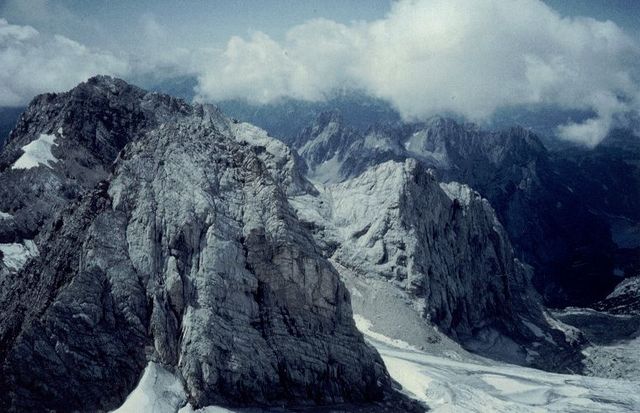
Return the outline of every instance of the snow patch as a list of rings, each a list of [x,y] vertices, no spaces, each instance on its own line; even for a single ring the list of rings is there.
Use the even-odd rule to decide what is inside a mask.
[[[307,178],[313,183],[317,185],[325,184],[333,182],[338,182],[341,180],[341,176],[340,171],[343,163],[339,160],[337,156],[331,158],[324,161],[318,165],[308,174]]]
[[[382,334],[376,332],[371,329],[372,323],[368,320],[360,315],[354,314],[353,316],[357,329],[367,336],[381,342],[394,347],[403,349],[408,350],[419,351],[417,348],[401,340],[388,337]]]
[[[52,164],[57,161],[51,150],[55,142],[56,136],[52,134],[40,134],[39,138],[21,148],[24,153],[13,165],[11,169],[30,169],[42,165],[52,169]],[[59,130],[60,133],[61,128]]]
[[[447,167],[449,164],[449,160],[447,152],[443,144],[435,146],[429,144],[429,140],[428,131],[423,129],[412,134],[404,144],[404,149],[413,155],[427,160],[440,167]]]
[[[187,395],[180,379],[175,375],[157,363],[149,362],[137,386],[127,398],[122,406],[111,413],[222,413],[237,413],[221,407],[213,406],[209,406],[194,410],[191,404],[186,403]]]
[[[460,202],[465,205],[469,205],[474,194],[474,191],[468,186],[454,181],[447,183],[440,183],[440,187],[442,188],[445,193],[452,201],[456,199]]]
[[[150,362],[145,369],[142,377],[138,385],[127,398],[121,407],[113,411],[113,413],[175,413],[186,401],[186,393],[181,382],[175,375],[156,363]]]
[[[4,244],[0,243],[0,251],[2,252],[4,265],[10,269],[17,271],[23,268],[26,263],[29,259],[38,255],[38,250],[35,243],[31,240],[24,240],[23,243],[6,243]]]
[[[13,216],[11,214],[0,211],[0,220],[8,220],[13,219]]]

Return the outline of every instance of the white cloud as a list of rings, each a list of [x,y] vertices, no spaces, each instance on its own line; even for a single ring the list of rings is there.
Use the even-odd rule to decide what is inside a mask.
[[[186,74],[193,74],[200,71],[202,62],[210,60],[214,54],[209,51],[198,48],[189,48],[182,46],[179,38],[168,28],[160,24],[153,13],[145,13],[139,18],[136,34],[136,41],[128,45],[128,54],[133,73],[138,76],[160,78],[169,77]]]
[[[60,35],[49,36],[41,34],[32,27],[9,24],[5,19],[0,19],[0,106],[14,106],[26,104],[37,93],[62,91],[70,88],[96,74],[125,75],[130,67],[126,61],[108,52],[93,50],[75,41]]]
[[[455,112],[474,120],[486,119],[498,108],[512,105],[547,104],[564,108],[593,110],[598,116],[580,124],[564,125],[557,131],[562,137],[592,145],[600,141],[615,121],[617,114],[638,109],[640,105],[640,46],[612,22],[601,22],[588,18],[563,18],[539,0],[407,0],[395,3],[385,19],[345,25],[326,20],[313,20],[290,29],[282,42],[277,42],[262,33],[254,33],[247,39],[235,37],[230,40],[225,51],[209,64],[200,76],[199,95],[204,99],[243,97],[263,103],[285,96],[318,101],[334,89],[346,86],[364,89],[375,96],[389,100],[407,119],[423,118],[441,112]]]

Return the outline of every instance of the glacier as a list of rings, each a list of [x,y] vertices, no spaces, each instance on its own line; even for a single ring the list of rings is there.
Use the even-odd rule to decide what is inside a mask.
[[[624,380],[578,375],[552,373],[530,368],[501,363],[464,352],[461,348],[452,347],[446,356],[430,354],[428,350],[417,348],[399,340],[390,338],[372,330],[370,322],[362,317],[355,315],[356,323],[367,339],[379,352],[392,378],[397,381],[410,396],[427,403],[433,413],[483,413],[487,412],[504,413],[520,412],[525,413],[560,412],[592,413],[613,412],[640,412],[640,381]]]

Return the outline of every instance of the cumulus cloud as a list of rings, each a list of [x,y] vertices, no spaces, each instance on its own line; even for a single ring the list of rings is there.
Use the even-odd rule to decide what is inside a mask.
[[[96,74],[109,74],[122,76],[128,72],[129,66],[126,60],[120,58],[109,52],[93,50],[75,41],[60,35],[47,36],[40,33],[33,27],[9,24],[5,19],[0,19],[0,80],[0,106],[17,106],[25,104],[35,95],[39,93],[66,90]]]
[[[285,96],[308,100],[320,100],[335,89],[346,87],[362,89],[377,97],[389,100],[406,119],[420,119],[442,112],[455,112],[473,120],[487,119],[497,108],[519,105],[548,104],[561,108],[594,111],[596,117],[579,124],[562,125],[557,131],[561,137],[590,145],[596,145],[615,123],[617,114],[637,110],[640,106],[640,46],[613,23],[597,21],[590,18],[563,18],[539,0],[406,0],[395,2],[386,18],[371,22],[356,22],[346,25],[327,20],[313,20],[290,29],[283,40],[279,42],[260,32],[253,33],[247,38],[234,37],[228,42],[226,49],[200,73],[198,93],[202,99],[219,99],[243,97],[255,102],[264,103]]]

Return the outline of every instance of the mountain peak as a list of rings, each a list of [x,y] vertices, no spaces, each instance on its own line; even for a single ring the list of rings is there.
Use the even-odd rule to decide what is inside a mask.
[[[89,96],[99,96],[107,98],[118,96],[128,96],[140,98],[148,93],[144,90],[121,79],[105,75],[98,75],[90,78],[76,86],[67,92],[56,94],[56,96],[67,96],[78,99],[85,99]]]
[[[100,75],[65,93],[46,96],[30,105],[2,156],[10,160],[46,134],[55,162],[28,168],[0,170],[0,211],[12,219],[0,219],[0,240],[12,242],[0,257],[0,306],[13,315],[0,321],[0,411],[111,410],[130,392],[146,364],[156,362],[174,371],[196,408],[220,401],[232,404],[275,404],[364,402],[396,398],[390,379],[378,354],[368,346],[353,324],[349,295],[333,266],[320,255],[311,235],[294,213],[285,193],[297,178],[275,175],[297,172],[291,152],[259,130],[232,123],[213,105],[189,105],[177,98],[146,92],[119,79]],[[23,360],[51,360],[47,367]]]

